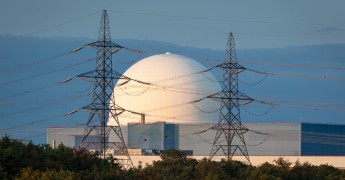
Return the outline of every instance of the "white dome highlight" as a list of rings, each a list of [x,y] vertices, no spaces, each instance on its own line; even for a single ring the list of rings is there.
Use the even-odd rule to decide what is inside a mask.
[[[154,85],[144,85],[137,82],[131,81],[125,84],[126,80],[119,80],[114,90],[115,100],[116,104],[128,110],[145,114],[146,123],[152,123],[162,121],[169,123],[209,123],[218,121],[220,103],[208,99],[195,103],[189,103],[214,93],[220,91],[220,86],[211,72],[201,73],[196,73],[206,69],[206,68],[196,61],[184,56],[168,53],[148,57],[138,62],[129,68],[123,75],[144,82],[154,83]],[[127,123],[139,123],[141,118],[140,115],[126,112],[118,116],[121,125],[127,125]],[[109,125],[114,124],[114,120],[109,119]]]

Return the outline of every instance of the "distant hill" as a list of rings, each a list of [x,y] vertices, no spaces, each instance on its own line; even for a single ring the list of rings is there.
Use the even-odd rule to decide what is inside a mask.
[[[237,49],[238,61],[259,61],[281,63],[295,63],[304,64],[327,65],[332,64],[333,66],[344,65],[345,61],[345,44],[327,44],[323,45],[293,46],[283,48],[261,49]],[[85,38],[79,38],[57,37],[48,38],[28,37],[23,37],[4,35],[0,35],[0,57],[3,63],[12,63],[3,59],[10,59],[14,61],[21,61],[24,55],[28,60],[38,57],[49,57],[59,52],[67,52],[82,45],[96,40]],[[123,46],[146,51],[152,53],[162,53],[169,52],[183,55],[194,58],[207,59],[224,59],[224,50],[216,50],[196,48],[187,46],[181,46],[170,43],[146,40],[124,39],[113,39],[113,41]],[[217,64],[209,61],[198,61],[207,67],[210,64]]]
[[[86,94],[92,92],[92,84],[79,80],[74,80],[66,84],[59,84],[61,80],[94,69],[94,62],[84,63],[85,59],[95,57],[95,51],[90,48],[71,54],[64,55],[54,59],[48,58],[63,54],[82,45],[93,41],[92,39],[82,38],[52,37],[53,38],[23,37],[0,35],[0,119],[1,123],[0,135],[7,133],[12,135],[16,138],[31,139],[39,143],[45,142],[46,126],[80,126],[88,114],[76,115],[72,118],[67,118],[62,114],[90,103],[90,97]],[[260,71],[273,72],[279,74],[285,74],[285,76],[269,76],[261,84],[250,86],[265,77],[248,71],[240,74],[240,90],[253,98],[264,98],[274,100],[282,105],[274,108],[264,116],[256,116],[270,110],[270,106],[254,103],[243,108],[242,113],[242,120],[248,122],[257,122],[264,121],[276,122],[280,121],[289,122],[295,121],[329,123],[344,123],[344,114],[345,94],[345,80],[323,79],[319,77],[338,77],[345,78],[344,70],[337,70],[322,68],[298,68],[286,66],[283,64],[291,64],[323,66],[345,67],[345,44],[328,44],[323,45],[293,46],[284,48],[237,50],[238,60],[243,66]],[[169,43],[145,40],[125,39],[112,39],[117,43],[128,48],[144,50],[149,53],[141,56],[125,51],[114,55],[114,69],[122,73],[133,64],[139,60],[152,54],[169,52],[194,58],[206,67],[210,67],[220,63],[224,58],[224,50],[203,49],[185,46],[180,46]],[[319,105],[325,102],[336,102],[338,105]],[[221,80],[221,71],[214,71],[215,75]],[[310,77],[304,78],[291,77],[296,74]],[[280,66],[270,66],[266,63],[282,64]],[[276,101],[281,100],[298,100],[299,102]],[[240,43],[240,38],[235,40]],[[15,129],[6,129],[12,127]]]

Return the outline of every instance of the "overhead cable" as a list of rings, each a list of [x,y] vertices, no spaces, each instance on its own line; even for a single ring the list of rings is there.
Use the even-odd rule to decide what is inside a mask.
[[[56,119],[60,118],[65,116],[65,114],[58,114],[60,115],[56,115],[51,117],[40,119],[42,120],[33,121],[26,123],[10,127],[6,128],[4,128],[0,129],[0,132],[4,132],[14,129],[18,128],[25,127],[33,125],[40,123],[45,122]]]
[[[48,84],[41,86],[39,86],[39,87],[28,90],[23,91],[9,95],[0,97],[0,100],[3,100],[15,97],[24,95],[40,91],[60,84],[60,82],[56,82]]]
[[[68,21],[53,25],[43,28],[39,29],[38,30],[27,33],[22,34],[19,36],[14,37],[1,41],[0,43],[2,42],[6,42],[11,41],[22,38],[29,35],[36,34],[40,32],[41,32],[52,29],[68,24],[81,20],[86,18],[97,14],[101,12],[102,11],[96,11],[98,12],[91,13],[84,16],[79,17],[74,19],[72,19]]]
[[[25,68],[26,68],[36,65],[42,64],[46,62],[52,61],[53,60],[67,55],[69,53],[61,53],[63,54],[58,54],[58,55],[47,58],[33,62],[25,64],[20,65],[16,65],[16,67],[7,67],[3,68],[5,67],[0,68],[0,71],[3,72],[11,72],[21,70]]]
[[[327,24],[315,23],[307,23],[293,22],[289,22],[269,21],[263,21],[251,20],[231,19],[223,18],[203,17],[190,16],[174,15],[164,14],[148,12],[136,12],[132,11],[116,10],[109,10],[112,12],[119,13],[134,14],[141,15],[156,16],[173,18],[192,19],[197,20],[216,21],[234,22],[247,23],[254,23],[271,24],[290,25],[296,25],[315,26],[327,26]],[[339,26],[345,26],[345,25],[336,25]]]
[[[74,67],[78,66],[85,63],[89,62],[95,59],[96,58],[90,58],[81,62],[75,63],[71,65],[69,65],[53,70],[40,73],[30,76],[14,80],[13,80],[0,84],[0,87],[3,87],[20,82],[31,79],[44,76],[44,75],[53,73],[68,69]]]

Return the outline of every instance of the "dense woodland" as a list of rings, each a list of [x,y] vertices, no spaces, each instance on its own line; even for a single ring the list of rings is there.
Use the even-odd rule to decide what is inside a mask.
[[[308,179],[317,180],[327,179],[331,180],[338,179],[345,179],[345,170],[341,170],[328,165],[315,166],[308,163],[302,163],[296,162],[293,164],[281,158],[277,159],[271,164],[267,162],[258,166],[254,166],[237,161],[229,161],[223,160],[219,162],[213,161],[206,159],[198,160],[188,157],[180,151],[172,149],[161,155],[162,160],[153,162],[153,165],[142,165],[138,167],[126,170],[122,169],[120,165],[116,163],[115,159],[111,157],[107,159],[100,159],[97,154],[91,153],[84,149],[73,149],[60,145],[57,149],[53,149],[48,145],[35,145],[31,143],[23,143],[5,136],[0,141],[0,179],[24,179],[28,180],[33,179],[90,179],[175,179],[247,179],[260,180],[283,179],[304,180]]]

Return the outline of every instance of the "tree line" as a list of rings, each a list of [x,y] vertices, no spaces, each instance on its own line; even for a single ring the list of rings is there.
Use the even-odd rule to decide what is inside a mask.
[[[254,166],[238,161],[228,161],[224,159],[220,161],[212,161],[208,159],[197,160],[187,156],[181,151],[173,149],[168,150],[161,156],[161,160],[148,164],[128,169],[123,169],[112,156],[105,159],[100,158],[97,153],[90,152],[85,149],[75,149],[60,145],[54,149],[47,145],[36,145],[30,142],[24,143],[5,136],[0,140],[0,179],[23,179],[27,180],[36,179],[65,179],[69,180],[88,179],[172,179],[237,179],[260,180],[282,179],[285,180],[324,180],[345,179],[345,171],[326,164],[318,166],[305,162],[306,163],[295,162],[294,164],[281,158],[275,160],[272,164],[267,162],[258,166]]]

